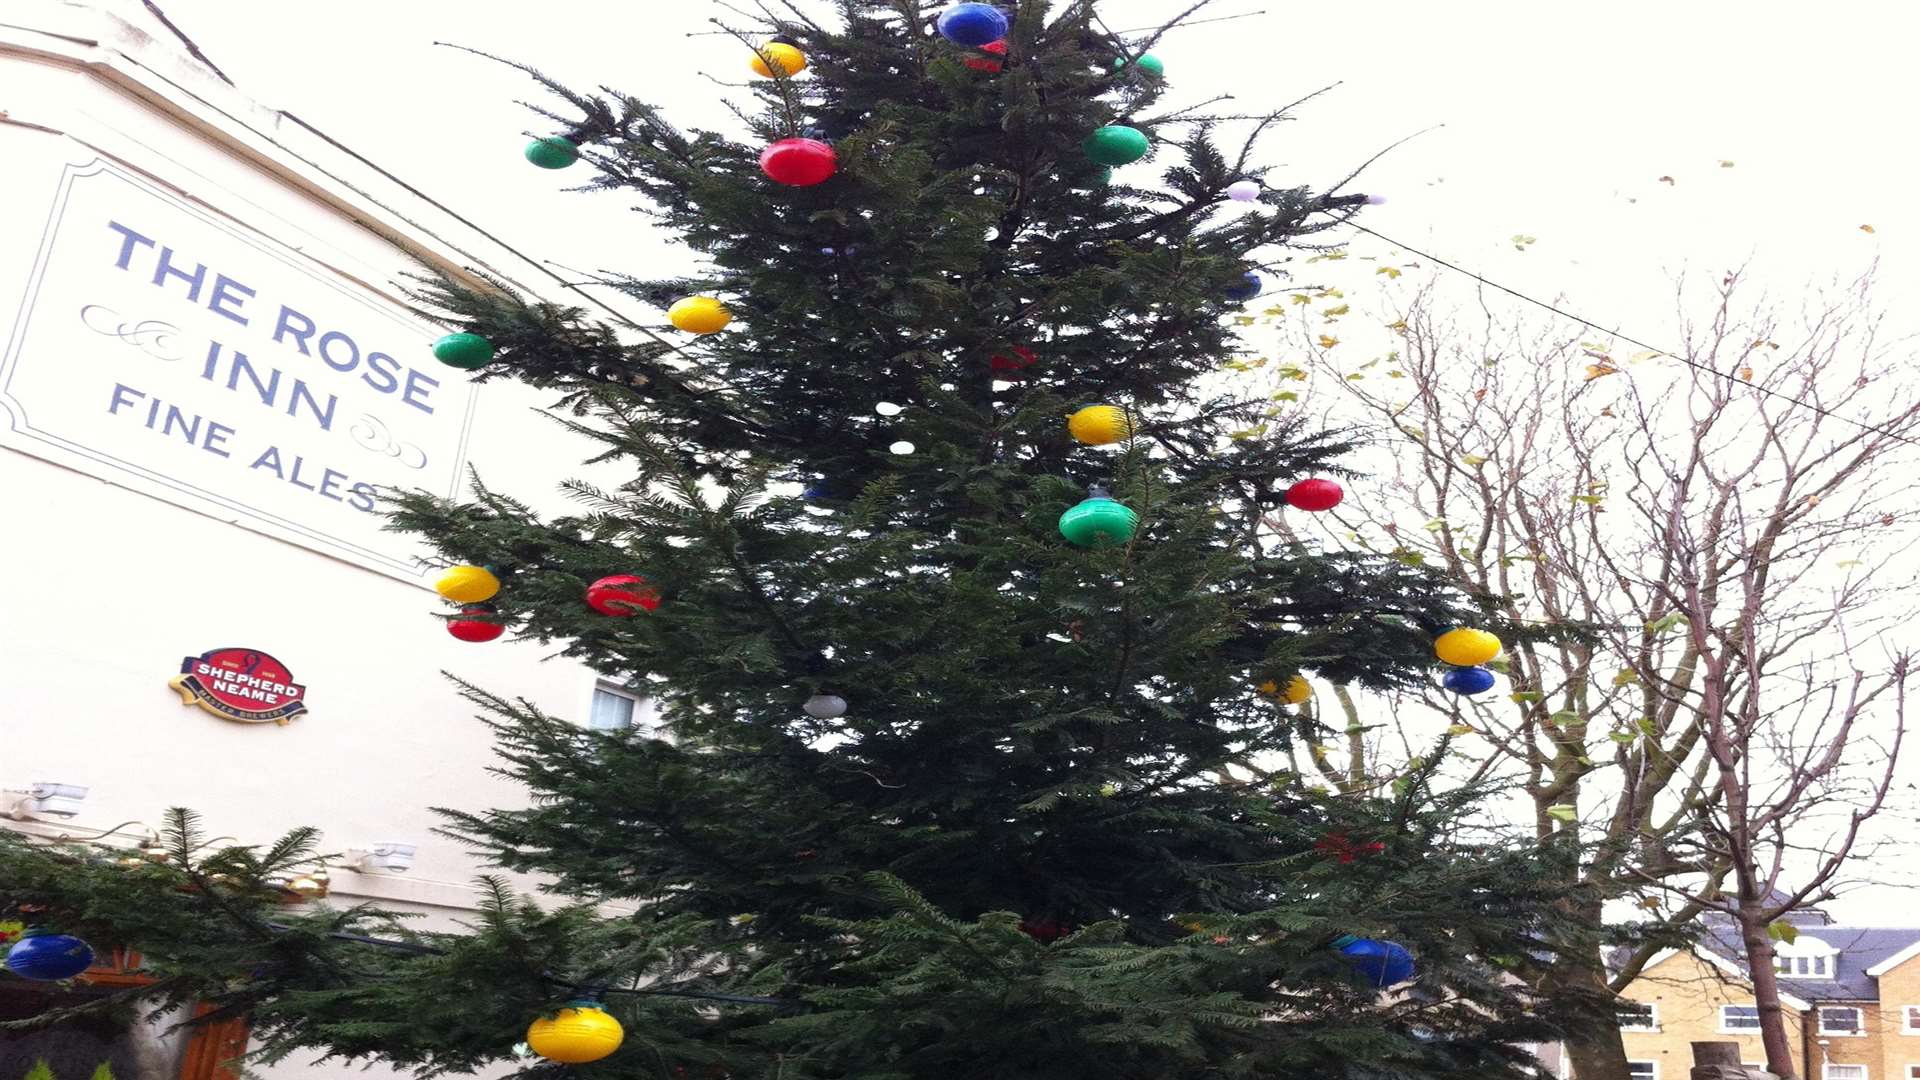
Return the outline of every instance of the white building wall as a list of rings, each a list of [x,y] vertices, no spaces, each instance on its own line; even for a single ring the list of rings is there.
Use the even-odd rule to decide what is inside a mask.
[[[420,845],[411,873],[385,877],[332,868],[334,902],[375,899],[449,926],[471,909],[477,864],[461,846],[433,835],[435,805],[480,808],[521,803],[523,793],[490,773],[490,739],[441,670],[584,721],[594,676],[530,643],[464,644],[445,634],[427,575],[388,554],[355,552],[352,511],[312,493],[268,508],[258,469],[201,450],[199,461],[99,398],[120,371],[190,392],[203,405],[231,397],[232,450],[283,440],[400,476],[340,428],[324,432],[192,375],[210,337],[227,332],[321,387],[329,373],[274,346],[258,319],[245,327],[184,299],[182,280],[155,289],[105,258],[67,265],[63,282],[40,281],[52,211],[77,171],[104,170],[231,237],[239,262],[291,288],[355,295],[397,359],[442,380],[441,399],[472,411],[463,456],[494,487],[559,507],[554,481],[578,473],[583,446],[534,413],[542,397],[512,383],[469,388],[466,373],[434,363],[424,345],[443,328],[399,320],[394,281],[424,261],[453,271],[479,266],[534,294],[579,303],[536,265],[299,123],[253,104],[193,60],[137,0],[8,0],[0,20],[0,345],[21,341],[23,319],[37,320],[12,402],[0,384],[0,789],[53,780],[91,788],[80,815],[68,822],[0,822],[40,835],[85,834],[128,821],[156,822],[166,806],[192,806],[215,831],[260,843],[295,825],[318,825],[331,852],[391,839]],[[309,712],[286,725],[233,723],[185,705],[167,685],[184,657],[227,645],[270,652],[305,686]],[[151,294],[152,309],[119,313],[170,320],[200,351],[163,362],[81,321],[76,302],[93,286],[124,301]],[[404,419],[408,410],[363,388],[350,400]],[[435,417],[436,468],[446,460],[452,427]],[[272,1068],[272,1077],[334,1076],[339,1069]],[[276,300],[262,283],[246,312],[264,316]],[[81,243],[98,223],[80,218],[59,244]],[[33,432],[54,423],[78,450]],[[52,379],[50,357],[74,366]]]

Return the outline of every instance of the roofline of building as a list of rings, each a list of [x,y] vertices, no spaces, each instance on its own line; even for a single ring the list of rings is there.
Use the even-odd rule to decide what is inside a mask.
[[[1685,950],[1706,961],[1725,974],[1740,982],[1752,986],[1752,980],[1734,961],[1711,951],[1694,946]],[[1814,1007],[1811,1003],[1787,991],[1781,990],[1777,992],[1782,1004],[1802,1013],[1810,1011]],[[1641,969],[1642,975],[1663,961],[1679,954],[1682,950],[1669,948],[1652,955]]]
[[[1882,961],[1866,969],[1866,974],[1871,977],[1878,977],[1920,954],[1920,940],[1916,940],[1905,948]]]
[[[111,0],[95,6],[76,0],[41,0],[0,17],[0,51],[18,52],[81,69],[154,107],[277,180],[348,216],[396,248],[475,289],[488,290],[492,276],[541,299],[558,300],[564,294],[621,325],[635,325],[620,306],[579,286],[538,256],[511,243],[291,113],[260,104],[243,93],[152,0]],[[114,9],[140,14],[163,29],[168,40],[158,39]],[[37,126],[22,108],[0,120]]]

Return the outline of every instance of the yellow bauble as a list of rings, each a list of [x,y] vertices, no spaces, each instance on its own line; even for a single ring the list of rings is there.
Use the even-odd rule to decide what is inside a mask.
[[[1301,704],[1311,699],[1313,692],[1310,683],[1303,677],[1296,675],[1287,684],[1284,691],[1276,681],[1270,679],[1263,682],[1257,688],[1262,695],[1278,698],[1289,704]]]
[[[554,1017],[537,1019],[528,1028],[526,1042],[534,1053],[548,1060],[566,1064],[581,1064],[599,1060],[613,1053],[622,1043],[625,1034],[619,1022],[592,1002],[581,1001],[560,1010]]]
[[[670,307],[668,314],[671,323],[680,330],[698,334],[708,334],[717,332],[727,326],[733,318],[730,310],[715,297],[694,296],[679,300]]]
[[[1494,634],[1481,630],[1469,628],[1455,628],[1444,633],[1435,640],[1434,647],[1436,656],[1445,663],[1461,667],[1468,667],[1482,665],[1496,658],[1501,652],[1501,642]]]
[[[1106,445],[1129,438],[1132,434],[1132,424],[1124,411],[1118,407],[1105,405],[1096,405],[1083,408],[1068,418],[1069,433],[1080,442],[1091,445]]]
[[[468,604],[484,602],[498,593],[501,583],[495,575],[483,567],[471,565],[456,565],[445,571],[435,583],[435,589],[443,598],[457,603]]]
[[[785,76],[793,76],[806,68],[806,61],[803,53],[793,46],[778,42],[771,42],[761,46],[751,61],[752,70],[763,77],[774,78],[774,72],[767,62],[769,57]]]

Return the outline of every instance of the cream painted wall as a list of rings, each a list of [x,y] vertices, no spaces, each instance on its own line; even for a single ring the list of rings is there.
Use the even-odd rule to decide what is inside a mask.
[[[334,902],[368,899],[425,914],[427,926],[451,926],[470,910],[478,864],[460,845],[433,835],[435,805],[475,808],[520,804],[524,792],[485,771],[492,760],[488,735],[440,672],[444,670],[584,722],[595,676],[534,643],[461,644],[432,615],[444,608],[424,583],[366,567],[178,499],[137,477],[89,475],[16,448],[0,453],[0,789],[53,780],[91,787],[81,815],[67,823],[0,823],[40,836],[103,829],[128,820],[154,822],[168,805],[193,806],[214,830],[256,843],[302,823],[320,827],[331,852],[391,839],[418,843],[417,863],[404,877],[333,869]],[[11,0],[0,20],[0,157],[10,162],[0,236],[0,343],[12,335],[38,235],[63,161],[104,160],[222,218],[301,252],[338,283],[393,304],[392,281],[424,260],[451,268],[482,267],[535,294],[564,299],[542,268],[314,133],[254,104],[194,64],[134,0]],[[556,509],[555,480],[581,474],[582,447],[535,413],[541,396],[511,384],[478,388],[468,458],[492,486]],[[284,662],[306,688],[310,711],[286,726],[235,724],[183,705],[167,684],[185,656],[222,646],[258,647]],[[266,1071],[273,1078],[337,1076],[339,1068],[287,1064]],[[465,376],[424,361],[449,381]]]

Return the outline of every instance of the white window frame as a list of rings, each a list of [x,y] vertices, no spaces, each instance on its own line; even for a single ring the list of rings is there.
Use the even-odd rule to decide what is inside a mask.
[[[1909,1063],[1906,1067],[1906,1073],[1909,1080],[1920,1080],[1920,1063]]]
[[[1920,1024],[1915,1023],[1916,1017],[1920,1012],[1920,1004],[1909,1004],[1901,1006],[1902,1025],[1900,1029],[1900,1034],[1912,1036],[1920,1034]]]
[[[1633,1067],[1637,1065],[1643,1065],[1648,1067],[1650,1071],[1647,1075],[1646,1080],[1660,1080],[1660,1063],[1656,1060],[1630,1060],[1627,1063],[1629,1067],[1629,1078],[1635,1077]]]
[[[1825,1062],[1822,1067],[1822,1080],[1870,1080],[1871,1075],[1869,1066],[1861,1063],[1839,1063]],[[1848,1070],[1860,1070],[1856,1073],[1849,1073],[1837,1076],[1832,1071],[1837,1068]]]
[[[1757,1004],[1735,1004],[1721,1004],[1718,1014],[1718,1032],[1724,1034],[1748,1035],[1760,1033],[1760,1026]],[[1734,1027],[1728,1025],[1728,1011],[1732,1008],[1754,1009],[1753,1026],[1749,1027]]]
[[[1619,1030],[1625,1033],[1639,1032],[1644,1033],[1656,1033],[1660,1031],[1658,1003],[1654,1002],[1646,1002],[1622,998],[1618,1004],[1636,1006],[1644,1009],[1646,1013],[1645,1024],[1620,1022]]]
[[[607,680],[595,680],[588,696],[588,704],[584,726],[590,730],[610,731],[631,730],[647,727],[644,718],[648,700],[643,694],[629,687]],[[592,722],[592,702],[600,692],[632,701],[633,708],[629,724],[626,728],[595,728]]]
[[[1817,1035],[1833,1037],[1866,1037],[1864,1009],[1859,1006],[1836,1005],[1836,1006],[1816,1006]],[[1844,1011],[1853,1012],[1855,1024],[1854,1030],[1829,1029],[1825,1022],[1827,1011]]]

